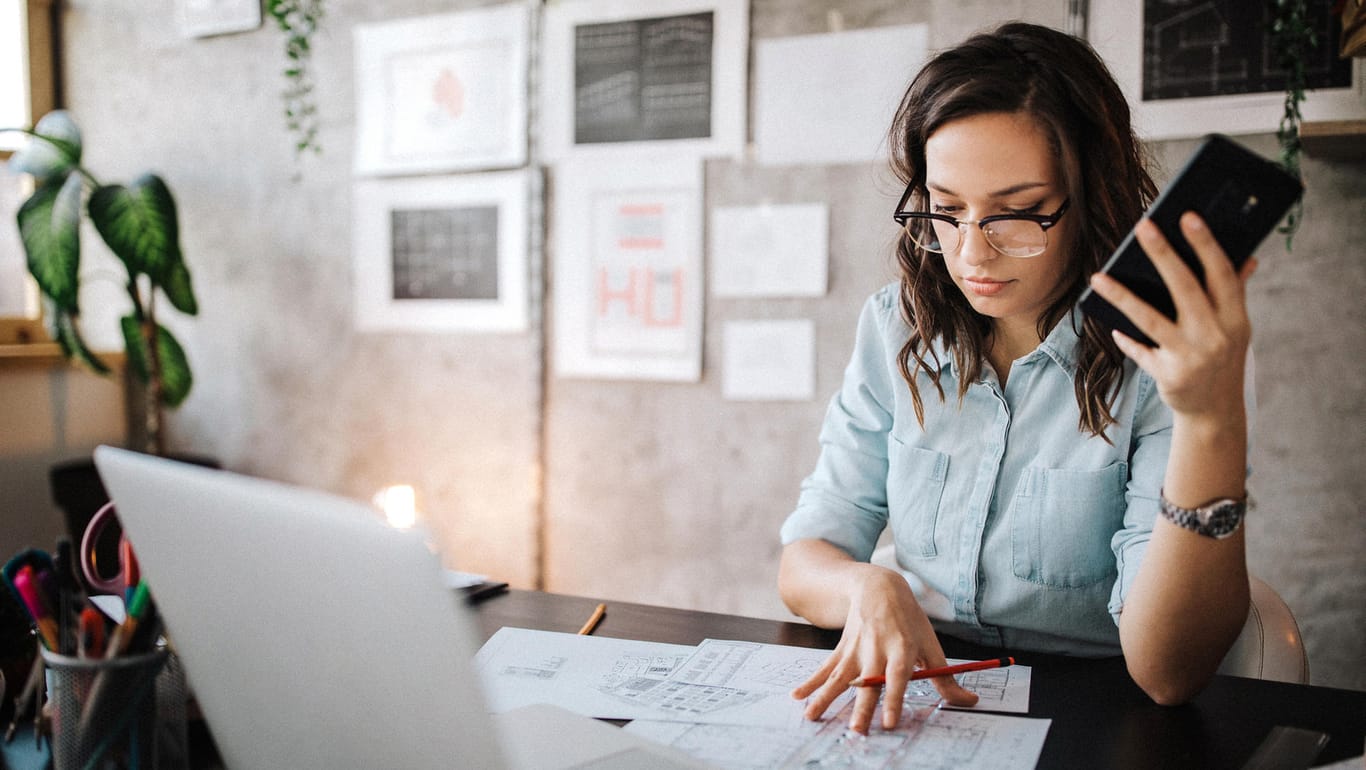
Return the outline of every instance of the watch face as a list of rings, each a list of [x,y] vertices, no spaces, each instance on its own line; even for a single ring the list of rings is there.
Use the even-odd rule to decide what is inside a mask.
[[[1208,512],[1205,524],[1210,530],[1217,532],[1223,531],[1228,526],[1228,517],[1226,508],[1221,506]]]
[[[1209,532],[1217,536],[1232,532],[1241,520],[1241,504],[1234,502],[1219,504],[1201,512],[1202,523]]]

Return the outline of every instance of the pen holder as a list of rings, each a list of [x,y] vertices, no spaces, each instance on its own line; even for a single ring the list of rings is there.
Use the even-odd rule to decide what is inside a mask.
[[[88,768],[133,768],[163,770],[189,767],[189,757],[186,724],[187,687],[180,661],[165,648],[153,652],[105,659],[83,659],[42,651],[48,675],[53,770],[84,770]]]

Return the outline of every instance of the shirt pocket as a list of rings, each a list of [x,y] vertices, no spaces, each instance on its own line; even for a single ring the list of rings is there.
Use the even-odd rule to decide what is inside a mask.
[[[1050,587],[1074,588],[1092,585],[1112,577],[1115,571],[1115,559],[1109,543],[1122,520],[1124,505],[1124,491],[1128,474],[1127,463],[1116,463],[1099,470],[1050,469],[1033,467],[1025,469],[1010,515],[1013,574],[1018,578]]]
[[[887,492],[889,510],[891,514],[894,537],[898,550],[914,556],[931,557],[937,554],[934,535],[949,462],[948,455],[928,449],[908,446],[892,436],[890,441]]]

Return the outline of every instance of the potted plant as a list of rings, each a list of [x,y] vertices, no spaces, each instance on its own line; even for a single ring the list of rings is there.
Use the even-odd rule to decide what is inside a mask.
[[[50,334],[68,358],[74,358],[99,373],[108,374],[111,370],[87,345],[82,334],[79,300],[81,255],[80,229],[84,213],[126,270],[125,286],[132,310],[119,320],[128,366],[141,387],[147,452],[164,455],[166,449],[162,409],[178,407],[188,395],[193,381],[186,353],[170,331],[157,321],[159,295],[165,297],[175,309],[189,315],[197,314],[197,303],[180,247],[176,209],[171,190],[157,174],[142,174],[129,185],[103,184],[82,163],[82,139],[76,124],[66,111],[49,112],[31,129],[0,129],[25,133],[33,139],[9,159],[10,170],[33,175],[36,189],[18,210],[17,221],[30,272],[44,297],[45,315]]]

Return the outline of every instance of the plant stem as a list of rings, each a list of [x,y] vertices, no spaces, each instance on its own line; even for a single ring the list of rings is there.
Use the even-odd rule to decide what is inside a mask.
[[[142,385],[144,417],[144,449],[149,453],[164,457],[166,448],[163,426],[162,397],[163,388],[159,353],[157,345],[157,327],[155,319],[155,290],[149,291],[146,302],[142,301],[141,292],[136,277],[130,277],[128,290],[133,303],[133,314],[138,323],[146,356],[147,380]]]
[[[286,36],[285,52],[288,62],[284,73],[287,83],[284,92],[286,127],[296,135],[295,148],[296,159],[306,151],[320,152],[321,148],[317,141],[318,127],[317,108],[313,98],[314,85],[310,67],[313,37],[324,14],[323,0],[268,0],[266,10]]]
[[[1302,118],[1300,103],[1304,101],[1307,84],[1305,61],[1310,50],[1317,47],[1317,36],[1310,19],[1306,0],[1271,0],[1270,42],[1278,65],[1286,70],[1286,80],[1283,114],[1277,128],[1281,165],[1294,176],[1302,179],[1300,160],[1302,145],[1300,137],[1300,125]],[[1293,238],[1303,220],[1303,198],[1294,204],[1278,232],[1286,236],[1286,250],[1291,251]]]

